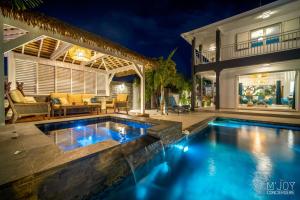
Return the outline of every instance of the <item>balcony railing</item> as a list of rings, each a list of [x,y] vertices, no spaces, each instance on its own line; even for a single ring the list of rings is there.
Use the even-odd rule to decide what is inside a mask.
[[[254,40],[250,40],[245,42],[238,43],[227,45],[221,46],[221,51],[220,60],[229,60],[238,58],[247,57],[265,54],[288,50],[293,49],[300,48],[300,29],[294,30],[296,31],[285,32],[281,34],[268,36],[259,38]],[[202,64],[214,62],[216,61],[216,51],[204,51],[200,52],[195,52],[195,64]]]

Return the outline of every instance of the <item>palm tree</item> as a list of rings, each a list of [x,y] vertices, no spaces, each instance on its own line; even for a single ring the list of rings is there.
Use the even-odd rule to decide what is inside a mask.
[[[160,90],[160,106],[161,114],[165,114],[165,95],[164,90],[166,86],[173,85],[175,86],[177,76],[176,71],[176,64],[172,59],[172,58],[176,51],[176,49],[171,52],[167,58],[167,59],[162,58],[161,56],[158,60],[158,66],[155,70],[154,75],[154,88]]]
[[[15,9],[20,10],[24,10],[37,7],[38,6],[42,4],[44,2],[41,0],[3,0],[2,3]]]

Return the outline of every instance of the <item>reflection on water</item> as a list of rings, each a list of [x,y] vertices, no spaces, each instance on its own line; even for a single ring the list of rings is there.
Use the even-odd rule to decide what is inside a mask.
[[[93,199],[119,199],[125,196],[129,199],[170,199],[174,200],[215,199],[233,199],[237,200],[268,199],[300,199],[300,151],[298,151],[300,144],[300,131],[279,127],[258,125],[229,120],[216,120],[206,129],[190,140],[177,143],[166,149],[166,158],[164,162],[169,167],[164,174],[153,165],[147,167],[154,169],[149,173],[145,173],[142,168],[137,170],[136,173],[142,174],[146,177],[140,181],[135,185],[127,179],[118,187],[109,192],[94,197]],[[267,182],[280,180],[289,181],[295,181],[295,194],[291,196],[274,196],[266,194]],[[188,152],[183,150],[188,148]]]
[[[113,140],[117,141],[121,143],[125,143],[132,140],[142,136],[142,135],[146,134],[146,128],[148,127],[134,126],[126,124],[118,123],[110,121],[105,121],[107,122],[103,122],[87,125],[79,125],[74,127],[56,130],[50,131],[46,134],[53,139],[53,140],[62,150],[67,151],[77,148],[86,146],[107,140]]]

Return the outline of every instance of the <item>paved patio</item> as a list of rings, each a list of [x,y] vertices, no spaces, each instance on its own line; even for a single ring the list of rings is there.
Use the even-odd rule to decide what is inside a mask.
[[[288,124],[299,125],[300,127],[300,113],[298,112],[290,113],[292,112],[282,112],[274,111],[264,112],[256,111],[258,112],[250,111],[229,110],[217,112],[209,111],[203,111],[178,114],[176,113],[170,113],[167,115],[162,115],[155,110],[147,110],[146,113],[148,113],[151,118],[163,120],[168,120],[173,121],[182,122],[182,126],[183,130],[184,130],[193,125],[200,122],[208,119],[212,117],[222,117],[235,118],[253,120],[261,121],[266,122],[271,122]]]

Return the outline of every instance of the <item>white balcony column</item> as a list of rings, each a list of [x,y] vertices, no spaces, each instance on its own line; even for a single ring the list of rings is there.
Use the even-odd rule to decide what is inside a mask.
[[[195,110],[195,106],[196,90],[195,92],[196,88],[195,67],[195,50],[196,40],[197,39],[193,38],[192,43],[192,53],[191,66],[192,70],[191,68],[192,83],[191,100],[191,111],[194,111]]]
[[[296,71],[295,84],[296,82],[295,86],[294,91],[295,89],[295,109],[298,111],[300,111],[300,71]]]
[[[0,126],[4,126],[5,124],[5,114],[4,97],[4,61],[4,52],[2,46],[3,48],[4,42],[4,38],[3,23],[3,19],[1,11],[0,12],[0,47],[1,47],[0,50]]]
[[[140,76],[141,81],[140,79],[141,93],[140,97],[141,99],[141,104],[140,108],[141,110],[141,114],[144,114],[145,112],[145,73],[144,66],[141,66],[141,78]]]

